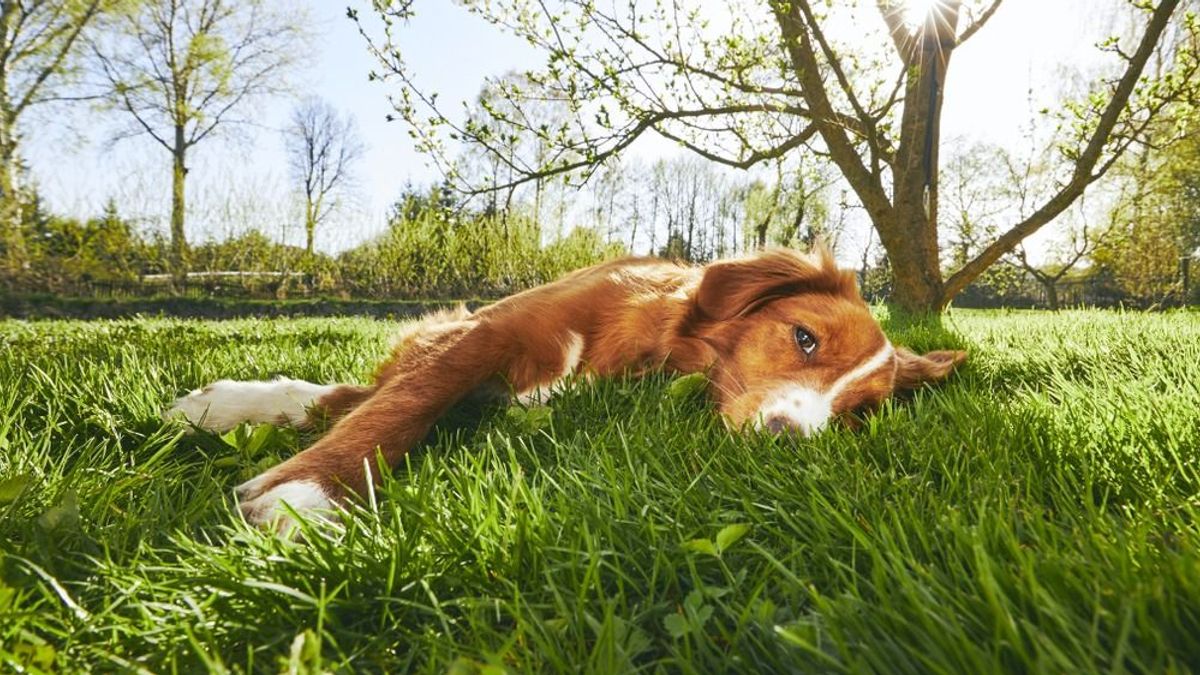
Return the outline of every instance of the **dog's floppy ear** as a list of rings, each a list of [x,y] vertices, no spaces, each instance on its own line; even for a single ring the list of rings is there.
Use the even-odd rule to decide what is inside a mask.
[[[726,320],[744,313],[766,300],[794,294],[809,286],[815,287],[828,286],[827,290],[840,290],[848,282],[852,290],[855,283],[851,274],[848,279],[836,267],[831,255],[824,248],[811,256],[805,256],[783,249],[763,251],[750,257],[717,262],[707,266],[695,296],[696,307],[704,317],[713,320]]]
[[[966,359],[967,355],[965,351],[952,350],[933,351],[921,356],[900,346],[896,351],[896,360],[897,366],[894,387],[898,389],[916,389],[924,384],[937,382],[945,378],[960,364]]]

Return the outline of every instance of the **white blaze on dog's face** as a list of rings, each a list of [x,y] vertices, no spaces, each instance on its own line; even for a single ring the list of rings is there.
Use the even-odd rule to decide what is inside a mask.
[[[897,389],[913,388],[944,377],[965,358],[965,352],[935,352],[923,357],[892,346],[862,300],[852,272],[838,270],[827,253],[806,257],[784,251],[772,251],[749,258],[710,265],[697,292],[697,309],[702,318],[697,335],[712,348],[716,356],[710,374],[713,392],[722,413],[736,426],[748,424],[778,432],[795,431],[807,436],[818,433],[837,417],[853,425],[858,418],[876,408]]]

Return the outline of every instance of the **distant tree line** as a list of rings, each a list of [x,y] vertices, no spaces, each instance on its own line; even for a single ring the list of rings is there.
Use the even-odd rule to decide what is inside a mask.
[[[621,255],[651,253],[685,262],[702,262],[766,245],[806,247],[820,242],[839,250],[846,235],[847,208],[829,188],[796,192],[797,179],[784,167],[782,179],[733,180],[691,157],[623,170],[624,181],[601,180],[583,214],[593,227],[572,226],[560,237],[556,200],[543,198],[540,218],[530,202],[515,197],[505,208],[487,201],[471,203],[446,186],[408,187],[391,208],[386,229],[376,237],[336,254],[281,243],[256,230],[188,246],[191,273],[183,285],[172,288],[172,243],[162,232],[122,217],[115,202],[94,218],[79,220],[49,213],[34,193],[28,199],[22,227],[28,261],[25,271],[7,281],[9,292],[88,296],[152,296],[169,292],[256,298],[316,296],[367,299],[442,299],[495,298],[554,279],[571,270]],[[991,268],[959,295],[957,306],[1058,308],[1071,305],[1165,307],[1200,301],[1196,282],[1184,280],[1185,272],[1196,273],[1200,260],[1189,271],[1183,235],[1195,237],[1197,201],[1171,199],[1166,206],[1152,193],[1123,195],[1106,211],[1108,222],[1069,227],[1062,241],[1048,246],[1050,257],[1036,265],[1022,252]],[[871,301],[887,301],[892,277],[886,252],[869,241],[856,262],[842,261],[857,268],[864,295]],[[1142,222],[1167,234],[1148,242],[1132,233],[1126,215],[1131,208],[1143,209]],[[1157,167],[1158,179],[1200,185],[1200,173],[1182,172],[1178,162]],[[947,243],[947,250],[971,249],[971,218],[964,216]],[[1186,206],[1187,215],[1170,210]]]

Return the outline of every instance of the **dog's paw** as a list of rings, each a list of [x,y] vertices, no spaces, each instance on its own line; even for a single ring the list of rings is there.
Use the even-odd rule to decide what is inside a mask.
[[[276,480],[273,471],[269,471],[234,488],[239,501],[239,508],[245,520],[252,525],[274,529],[281,533],[287,534],[295,531],[297,524],[292,512],[307,516],[325,517],[336,507],[334,494],[317,480],[307,479]]]
[[[207,430],[222,433],[232,429],[243,422],[302,425],[308,420],[308,409],[321,398],[336,389],[336,385],[320,385],[281,377],[274,380],[249,382],[228,380],[220,380],[177,399],[164,414],[164,419],[180,419]]]
[[[229,404],[228,385],[237,384],[227,380],[223,380],[192,391],[186,395],[175,400],[163,414],[163,420],[179,420],[207,430],[222,433],[234,428],[241,422],[244,415]]]

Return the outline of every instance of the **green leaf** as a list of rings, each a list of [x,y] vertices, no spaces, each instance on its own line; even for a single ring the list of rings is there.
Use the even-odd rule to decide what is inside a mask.
[[[682,544],[683,548],[694,552],[705,553],[714,556],[718,556],[719,552],[716,545],[710,540],[706,539],[693,539]]]
[[[17,658],[18,662],[26,666],[32,666],[32,672],[49,671],[54,664],[55,648],[48,644],[36,644],[25,642],[19,642],[12,648],[12,652]]]
[[[508,408],[507,415],[524,433],[532,433],[546,429],[551,426],[553,409],[548,406],[536,406],[528,407],[515,406]]]
[[[733,589],[729,587],[717,586],[707,586],[703,589],[706,596],[713,599],[718,599],[730,593]]]
[[[247,437],[247,425],[243,424],[239,424],[231,430],[220,436],[221,440],[230,446],[236,449],[242,448],[245,444]]]
[[[80,519],[77,494],[75,490],[69,490],[64,495],[61,502],[44,512],[37,520],[38,524],[43,528],[50,531],[72,527],[78,524]]]
[[[741,523],[729,525],[721,529],[716,536],[716,546],[719,551],[723,552],[747,534],[751,528],[750,524]]]
[[[236,468],[240,463],[239,457],[232,455],[227,455],[213,460],[212,465],[218,468]]]
[[[0,482],[0,505],[10,503],[16,501],[32,481],[32,474],[28,473],[22,473],[10,477]]]
[[[705,374],[701,373],[693,373],[675,379],[668,386],[667,393],[672,399],[679,400],[686,400],[703,394],[708,389],[708,380]]]
[[[249,438],[241,448],[244,455],[251,458],[255,457],[270,444],[276,434],[276,429],[273,425],[267,424],[262,424],[255,427]]]
[[[321,666],[321,640],[311,629],[307,629],[301,633],[297,634],[291,645],[287,666],[287,670],[292,673],[313,674],[323,673]]]
[[[670,635],[677,639],[687,635],[691,630],[691,625],[684,615],[677,613],[667,615],[664,619],[664,626]]]

